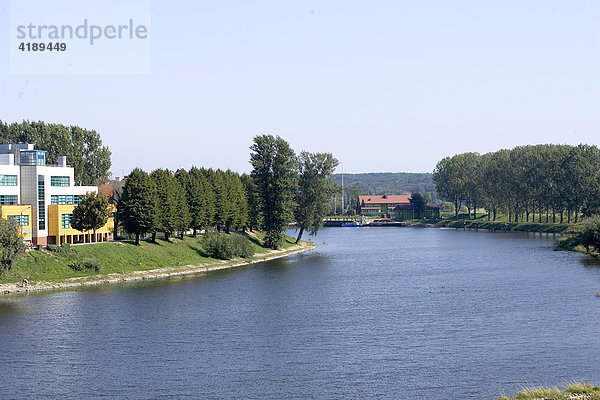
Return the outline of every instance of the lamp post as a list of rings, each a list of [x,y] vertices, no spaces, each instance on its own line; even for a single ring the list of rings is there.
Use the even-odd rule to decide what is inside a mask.
[[[23,226],[22,222],[23,218],[23,212],[28,209],[31,210],[32,206],[30,205],[26,205],[26,207],[21,210],[19,222],[19,229],[21,238],[23,238]],[[28,218],[28,226],[31,221],[30,222],[30,218]]]

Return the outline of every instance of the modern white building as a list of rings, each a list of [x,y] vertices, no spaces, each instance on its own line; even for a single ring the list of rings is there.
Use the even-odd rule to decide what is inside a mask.
[[[46,165],[46,151],[35,150],[33,144],[1,144],[0,149],[0,206],[2,210],[9,209],[8,205],[20,205],[20,215],[14,213],[10,216],[20,225],[29,227],[33,244],[48,245],[49,206],[61,204],[75,204],[79,202],[80,196],[90,192],[97,192],[98,188],[94,186],[76,186],[74,180],[74,169],[68,166],[65,155],[58,158],[58,165]],[[61,220],[62,226],[66,228],[65,219],[69,219],[68,224],[70,229],[70,219],[68,214],[60,215],[52,212]],[[50,242],[58,243],[62,240],[57,233],[52,233]],[[31,215],[31,220],[25,224],[25,215]],[[30,210],[24,213],[24,206],[30,206]]]

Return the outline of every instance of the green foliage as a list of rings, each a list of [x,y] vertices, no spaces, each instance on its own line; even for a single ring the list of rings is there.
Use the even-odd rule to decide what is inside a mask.
[[[431,173],[394,173],[387,172],[383,173],[364,173],[352,174],[344,173],[344,184],[347,198],[353,202],[360,195],[364,195],[369,194],[373,195],[394,194],[399,194],[415,192],[425,192],[430,193],[436,196],[435,187]],[[332,174],[332,179],[337,185],[341,186],[341,174]],[[360,193],[351,193],[349,189],[353,186],[360,190]]]
[[[416,214],[415,215],[416,218],[420,218],[421,214],[425,209],[427,204],[431,201],[431,196],[427,193],[423,193],[415,192],[411,194],[410,202]]]
[[[22,238],[19,236],[17,228],[15,224],[9,221],[4,218],[0,217],[0,274],[5,271],[10,270],[20,254],[24,252],[25,247]]]
[[[207,173],[215,194],[215,217],[214,224],[218,230],[223,230],[227,231],[244,229],[247,223],[248,207],[243,185],[238,174],[229,170],[226,171],[209,169]]]
[[[83,260],[79,260],[69,263],[68,267],[75,271],[83,271],[90,270],[95,272],[99,272],[102,268],[102,264],[99,260],[95,259],[85,259]]]
[[[248,218],[247,222],[247,226],[251,231],[260,227],[262,222],[260,199],[258,194],[257,187],[253,180],[251,176],[247,174],[242,174],[240,177],[243,186],[246,199],[248,210],[247,216]]]
[[[566,217],[568,224],[573,219],[576,224],[581,215],[588,216],[600,210],[600,151],[596,146],[582,145],[575,146],[561,145],[536,145],[516,147],[482,155],[475,153],[465,153],[445,158],[437,164],[433,177],[439,195],[443,199],[454,202],[456,214],[464,203],[469,212],[483,206],[495,219],[498,212],[508,214],[510,220],[515,222],[519,220],[528,222],[537,216],[537,222],[541,223],[544,214],[546,223],[556,223],[559,216],[561,224]]]
[[[67,156],[68,163],[74,168],[74,175],[75,181],[80,181],[85,185],[98,185],[107,182],[111,165],[111,153],[107,147],[102,145],[102,141],[96,131],[84,129],[76,126],[69,126],[47,123],[40,121],[36,122],[24,121],[20,123],[3,124],[3,129],[0,129],[0,143],[32,143],[38,149],[47,151],[47,163],[56,165],[59,155]]]
[[[304,230],[306,230],[312,235],[316,234],[323,224],[323,219],[327,216],[329,208],[329,199],[331,195],[336,188],[330,177],[339,162],[330,153],[315,153],[301,152],[298,164],[298,184],[296,192],[296,201],[297,205],[294,213],[296,224],[300,229],[297,239],[298,243],[302,236]]]
[[[529,399],[534,400],[542,399],[551,400],[565,400],[570,399],[593,400],[600,400],[600,386],[594,385],[587,382],[573,382],[565,387],[562,391],[558,387],[546,388],[542,387],[524,388],[512,396],[501,395],[497,400],[525,400]]]
[[[263,135],[254,137],[254,142],[251,148],[251,164],[253,168],[251,175],[257,188],[257,192],[261,202],[262,228],[265,232],[265,243],[267,247],[277,248],[282,240],[284,231],[293,218],[294,202],[294,188],[296,180],[296,172],[297,160],[294,152],[286,141],[278,136]]]
[[[110,212],[108,201],[106,197],[102,194],[91,192],[83,196],[79,204],[74,208],[71,222],[71,226],[75,229],[85,232],[90,230],[95,231],[105,225],[107,222]]]
[[[214,192],[205,175],[198,168],[192,167],[188,173],[182,169],[178,170],[175,175],[180,184],[184,189],[190,217],[189,218],[190,227],[194,229],[194,236],[197,230],[205,229],[213,224],[214,216],[214,207],[215,205]]]
[[[161,169],[156,169],[150,175],[155,182],[157,197],[156,230],[164,233],[167,240],[175,231],[185,231],[189,226],[190,221],[189,210],[184,189],[174,177],[169,170]]]
[[[250,258],[254,254],[254,250],[249,240],[244,236],[240,234],[212,233],[205,236],[203,242],[207,253],[211,258],[226,259],[230,259],[235,257]]]
[[[580,234],[580,243],[588,249],[592,247],[600,251],[600,215],[595,215],[584,220],[582,232]]]
[[[119,219],[121,220],[126,231],[136,235],[136,245],[139,245],[139,236],[152,231],[156,227],[157,211],[157,202],[156,185],[153,179],[146,173],[137,167],[130,173],[123,189],[123,194],[121,198],[119,210]]]
[[[71,251],[71,247],[69,243],[63,243],[60,245],[48,245],[46,246],[46,250],[50,251],[50,252],[63,254],[70,253]]]

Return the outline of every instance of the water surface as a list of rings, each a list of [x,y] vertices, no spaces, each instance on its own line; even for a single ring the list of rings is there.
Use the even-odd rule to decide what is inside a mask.
[[[554,237],[536,234],[474,232],[455,229],[383,228],[324,228],[315,239],[317,250],[244,268],[187,278],[0,299],[0,387],[5,398],[277,398],[383,398],[410,399],[491,398],[502,391],[511,392],[523,385],[558,385],[581,378],[600,384],[600,299],[594,294],[600,290],[600,267],[577,254],[553,251]]]

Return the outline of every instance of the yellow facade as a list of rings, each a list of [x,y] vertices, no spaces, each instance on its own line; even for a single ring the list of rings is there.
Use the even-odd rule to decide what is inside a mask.
[[[52,204],[48,206],[48,244],[77,243],[106,242],[113,240],[114,219],[110,217],[105,225],[96,231],[96,236],[94,239],[92,231],[82,232],[71,227],[70,222],[70,218],[77,204]],[[109,205],[112,214],[117,211],[114,205]]]
[[[32,224],[33,222],[31,205],[26,204],[24,205],[0,205],[0,214],[3,218],[15,221],[16,223],[19,234],[26,242],[30,242],[32,239]]]

